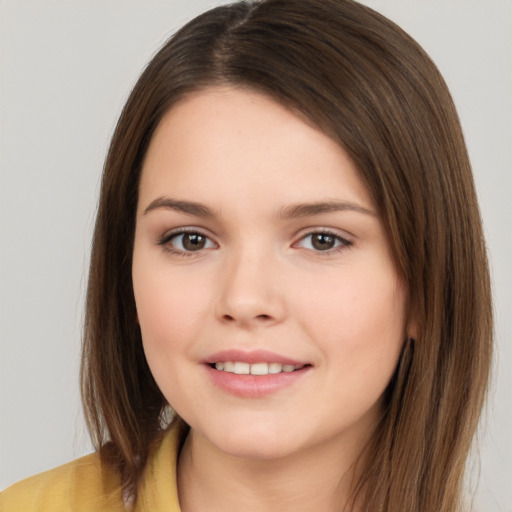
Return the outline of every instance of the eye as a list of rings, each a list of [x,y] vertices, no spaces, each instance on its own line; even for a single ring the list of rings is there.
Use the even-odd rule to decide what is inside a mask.
[[[182,231],[172,233],[165,236],[159,241],[159,244],[165,246],[169,250],[180,253],[195,252],[216,247],[216,245],[212,240],[202,233],[195,231]]]
[[[311,250],[318,252],[332,252],[342,248],[351,246],[351,242],[338,235],[328,232],[312,232],[300,239],[296,246]]]

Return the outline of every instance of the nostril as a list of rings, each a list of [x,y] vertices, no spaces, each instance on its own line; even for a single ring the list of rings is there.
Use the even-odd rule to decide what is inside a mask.
[[[266,321],[272,320],[272,316],[267,314],[261,314],[254,317],[253,317],[255,320],[268,322]],[[224,314],[222,317],[224,321],[230,322],[234,322],[237,321],[237,317],[228,314]]]

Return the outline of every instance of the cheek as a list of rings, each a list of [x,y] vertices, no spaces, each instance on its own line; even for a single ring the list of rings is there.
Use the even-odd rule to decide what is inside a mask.
[[[168,352],[172,345],[173,351],[191,340],[202,323],[204,312],[208,310],[207,305],[208,301],[204,287],[196,285],[194,280],[184,278],[181,273],[171,272],[165,265],[161,268],[155,265],[144,265],[135,260],[133,275],[133,282],[138,318],[141,329],[145,352]]]
[[[205,290],[198,286],[194,286],[193,280],[181,278],[179,273],[171,273],[168,268],[151,265],[138,266],[134,263],[133,280],[135,298],[144,351],[151,372],[168,403],[180,410],[184,408],[182,392],[183,382],[190,382],[190,367],[182,362],[187,360],[194,342],[199,336],[199,330],[204,323],[204,312],[209,310],[205,301]]]
[[[392,271],[370,272],[360,272],[352,271],[351,274],[328,280],[324,283],[317,281],[316,293],[302,294],[300,301],[302,328],[308,331],[310,337],[314,339],[321,350],[327,364],[337,370],[358,380],[370,377],[374,374],[380,380],[386,380],[394,371],[405,336],[405,294]]]

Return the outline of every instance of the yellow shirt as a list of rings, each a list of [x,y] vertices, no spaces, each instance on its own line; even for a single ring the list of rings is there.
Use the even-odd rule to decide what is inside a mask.
[[[121,496],[119,477],[112,471],[101,465],[98,454],[91,454],[57,468],[19,482],[0,493],[0,512],[126,512]],[[180,512],[177,492],[176,469],[178,446],[178,433],[175,427],[163,438],[162,442],[149,460],[142,479],[134,512]]]

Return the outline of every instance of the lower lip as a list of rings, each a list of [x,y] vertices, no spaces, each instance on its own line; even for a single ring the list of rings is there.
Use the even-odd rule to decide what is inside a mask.
[[[283,372],[275,374],[261,375],[243,375],[217,370],[208,365],[205,365],[207,372],[215,385],[225,391],[236,396],[246,398],[260,398],[271,394],[293,385],[304,377],[312,367],[307,366],[292,372]]]

